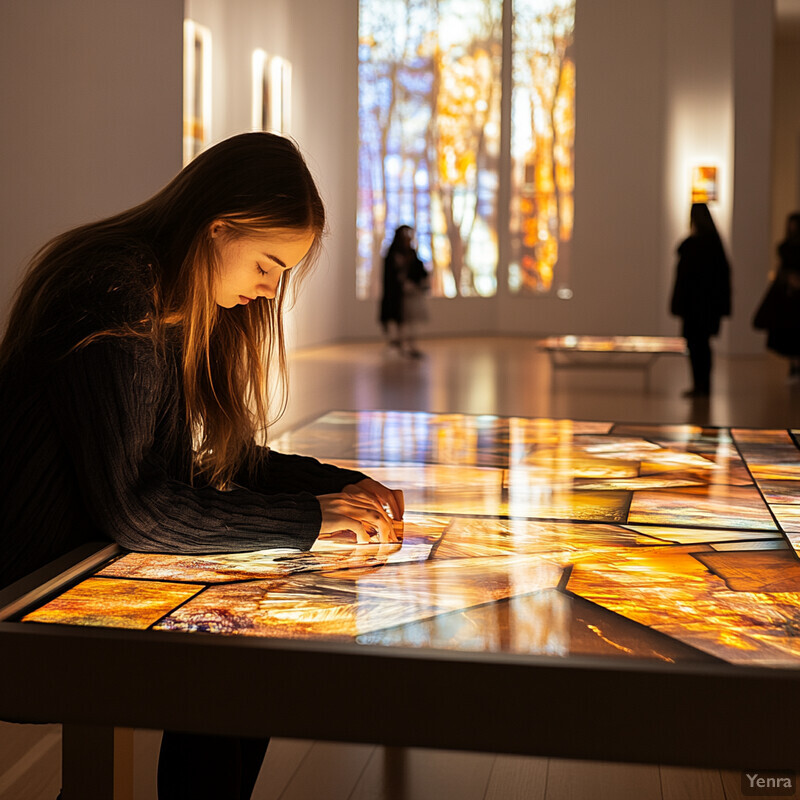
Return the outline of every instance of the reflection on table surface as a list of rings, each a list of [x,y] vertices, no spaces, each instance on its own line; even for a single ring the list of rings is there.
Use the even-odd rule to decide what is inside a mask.
[[[683,354],[687,351],[685,339],[677,337],[639,336],[602,336],[580,335],[549,336],[539,341],[540,345],[544,350],[558,351],[599,352],[642,353],[670,353]]]
[[[800,498],[800,454],[795,431],[705,428],[686,425],[641,425],[404,412],[332,412],[276,441],[277,450],[303,453],[362,471],[405,492],[407,510],[402,545],[357,545],[319,541],[309,553],[287,550],[199,557],[129,553],[119,557],[24,617],[24,621],[353,642],[365,644],[559,656],[604,655],[675,662],[700,661],[783,667],[800,666]]]

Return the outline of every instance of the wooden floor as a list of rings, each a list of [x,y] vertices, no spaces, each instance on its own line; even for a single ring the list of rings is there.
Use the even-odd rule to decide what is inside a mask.
[[[661,357],[654,365],[648,387],[640,370],[603,369],[552,370],[548,358],[524,338],[464,338],[423,341],[424,359],[404,360],[375,342],[304,350],[292,356],[291,405],[274,430],[277,434],[331,409],[402,409],[618,421],[686,423],[764,427],[800,427],[800,387],[785,384],[786,364],[771,355],[716,359],[712,397],[707,401],[690,401],[679,396],[688,385],[688,366],[681,357]],[[276,739],[271,743],[253,800],[492,800],[732,800],[743,797],[740,772],[686,769],[655,765],[631,765],[412,749],[398,750],[372,746]],[[25,726],[0,723],[0,800],[55,800],[60,783],[60,726]],[[155,766],[160,734],[150,731],[136,731],[134,800],[155,800]]]

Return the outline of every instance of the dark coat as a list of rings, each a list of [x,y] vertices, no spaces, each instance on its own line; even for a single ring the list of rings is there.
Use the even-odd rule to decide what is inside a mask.
[[[729,316],[731,312],[731,291],[730,268],[722,246],[715,237],[692,235],[682,242],[678,249],[678,260],[675,283],[671,301],[671,313],[684,321],[682,335],[688,338],[712,336],[718,334],[722,317]]]
[[[428,273],[423,263],[419,258],[415,250],[410,250],[408,259],[402,258],[402,254],[391,246],[384,259],[383,292],[380,305],[380,322],[384,325],[390,321],[401,323],[405,322],[404,303],[404,286],[406,282],[410,282],[420,287],[426,286],[428,279]]]
[[[780,266],[777,274],[755,314],[753,324],[756,329],[768,331],[767,348],[779,354],[792,357],[800,355],[800,243],[786,240],[778,248]]]

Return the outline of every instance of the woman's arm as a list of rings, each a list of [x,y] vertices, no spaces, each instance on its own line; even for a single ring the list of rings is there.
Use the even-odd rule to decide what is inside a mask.
[[[311,491],[318,496],[325,516],[326,506],[322,496],[329,496],[324,500],[329,500],[335,495],[345,493],[353,502],[354,496],[363,496],[387,511],[392,520],[399,522],[405,510],[402,490],[391,490],[360,472],[321,462],[311,457],[286,454],[259,447],[259,458],[253,471],[241,470],[236,479],[246,487],[269,494],[286,492]]]
[[[271,547],[310,548],[319,533],[322,521],[321,505],[311,490],[270,494],[239,488],[229,491],[192,486],[166,462],[154,438],[162,407],[164,377],[149,344],[133,347],[112,339],[103,339],[74,352],[57,362],[48,376],[48,394],[53,414],[60,420],[62,440],[70,456],[85,507],[97,526],[116,542],[131,550],[184,553],[249,551]]]
[[[347,485],[356,483],[366,478],[363,473],[321,462],[313,457],[282,453],[274,450],[256,446],[256,457],[253,469],[241,468],[236,476],[235,483],[246,488],[269,494],[304,491],[309,491],[316,495],[340,492]]]

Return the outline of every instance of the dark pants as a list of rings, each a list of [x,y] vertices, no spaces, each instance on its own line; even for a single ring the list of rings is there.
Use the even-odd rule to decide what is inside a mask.
[[[165,731],[162,738],[158,767],[158,800],[250,800],[270,739],[186,734]]]
[[[704,334],[686,336],[686,340],[690,358],[693,380],[693,388],[695,392],[707,394],[710,392],[710,381],[712,365],[712,354],[709,334]]]

